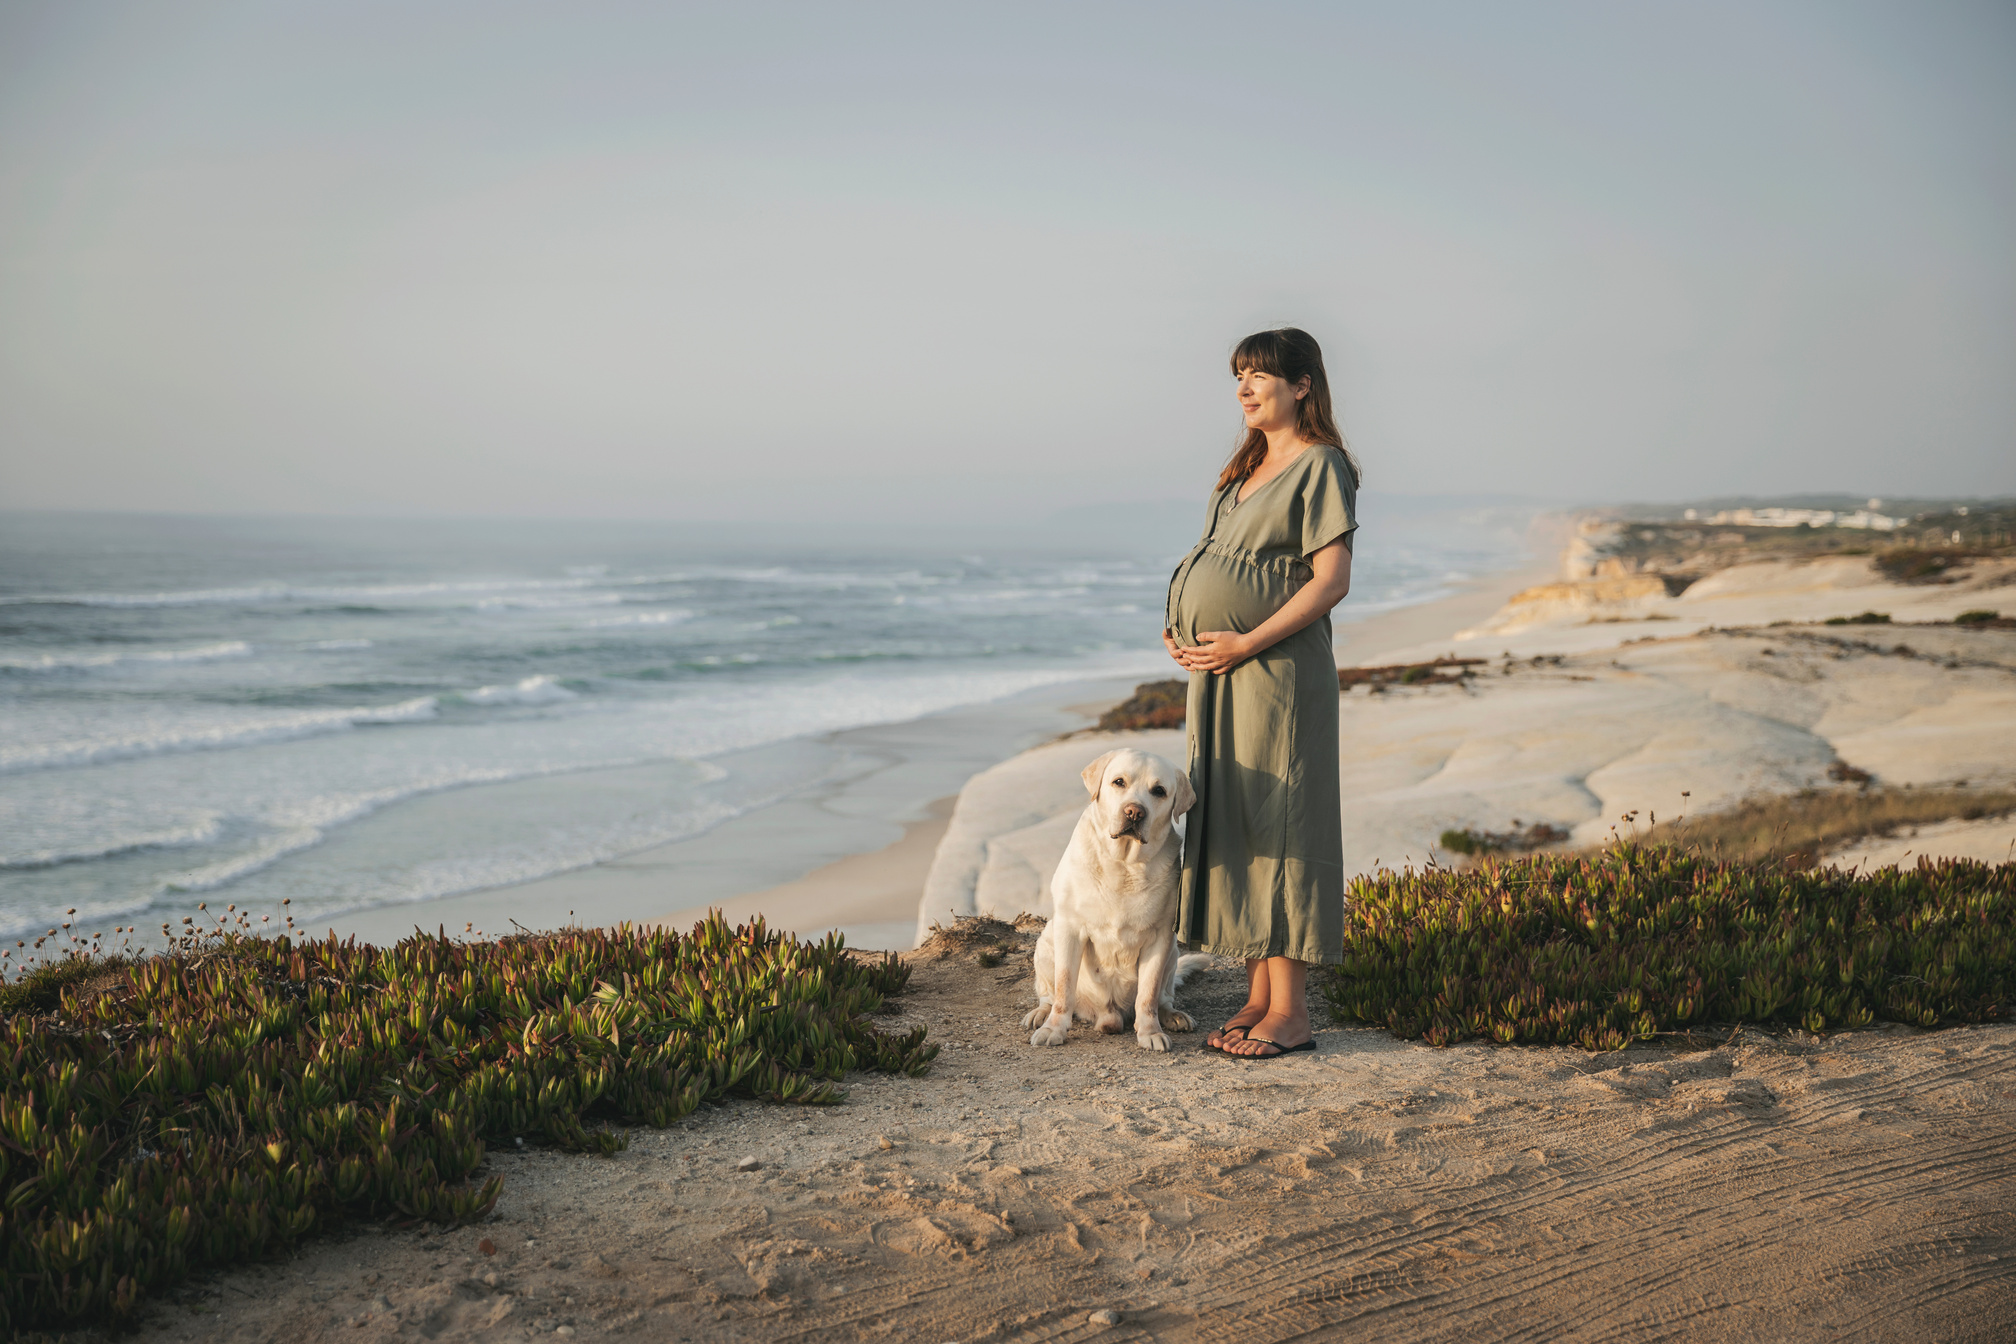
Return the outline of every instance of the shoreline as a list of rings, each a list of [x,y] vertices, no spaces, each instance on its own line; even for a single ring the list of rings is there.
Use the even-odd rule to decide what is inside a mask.
[[[685,929],[718,907],[733,921],[761,915],[774,926],[811,938],[838,929],[851,947],[875,951],[909,949],[923,937],[920,898],[962,789],[974,778],[1066,734],[1084,734],[1101,714],[1160,673],[1085,677],[903,722],[863,726],[733,753],[722,761],[763,767],[784,756],[825,758],[820,777],[693,835],[567,872],[417,903],[374,907],[314,922],[309,928],[386,944],[428,925],[498,935],[519,926],[548,929],[572,919],[601,926],[627,922]],[[1500,609],[1511,593],[1554,578],[1564,520],[1543,521],[1524,564],[1464,580],[1439,598],[1336,624],[1332,641],[1339,666],[1361,664],[1447,637]]]
[[[1140,677],[1107,675],[1061,681],[994,700],[895,723],[867,725],[768,745],[717,759],[728,767],[813,777],[696,834],[567,872],[421,902],[373,907],[303,925],[310,931],[387,944],[429,925],[498,936],[513,928],[555,928],[573,919],[586,924],[691,924],[713,906],[733,910],[743,919],[760,912],[776,924],[813,937],[839,925],[850,929],[849,944],[878,950],[911,946],[907,936],[890,941],[895,925],[915,929],[916,883],[897,907],[888,885],[928,862],[952,798],[970,777],[999,760],[1085,725],[1089,717],[1129,694]],[[807,885],[811,877],[832,868],[841,885],[836,905]],[[884,945],[856,943],[857,934]]]

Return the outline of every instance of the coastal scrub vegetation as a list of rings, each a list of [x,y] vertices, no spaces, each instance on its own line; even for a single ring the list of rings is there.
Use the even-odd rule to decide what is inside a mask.
[[[1544,822],[1525,824],[1515,817],[1507,831],[1496,832],[1471,828],[1445,829],[1438,838],[1440,847],[1450,852],[1470,856],[1512,852],[1525,853],[1564,842],[1570,838],[1570,830]]]
[[[1887,532],[1840,526],[1780,527],[1695,520],[1616,519],[1604,530],[1598,554],[1602,574],[1658,573],[1679,584],[1742,564],[1773,561],[1798,563],[1835,556],[1870,556],[1880,572],[1895,582],[1918,584],[1950,583],[1966,575],[1971,561],[2016,555],[2016,500],[1912,510],[1902,526]]]
[[[1469,1039],[1570,1045],[1601,1051],[1703,1023],[1780,1022],[1815,1031],[1865,1026],[1879,1018],[1919,1026],[2002,1018],[2016,999],[2016,866],[1950,861],[1865,874],[1743,865],[1628,840],[1594,856],[1547,854],[1487,863],[1476,869],[1385,872],[1356,880],[1350,889],[1342,963],[1325,980],[1325,992],[1338,1018],[1382,1024],[1399,1036],[1442,1046]]]
[[[1366,685],[1372,693],[1378,693],[1393,685],[1460,685],[1477,675],[1476,668],[1486,665],[1484,659],[1443,656],[1429,662],[1384,666],[1339,668],[1340,692],[1347,692],[1357,685]]]
[[[1993,552],[1955,546],[1904,546],[1885,550],[1877,555],[1875,561],[1878,570],[1893,582],[1916,585],[1950,583],[1956,580],[1955,570],[1964,569],[1967,561]]]
[[[756,923],[731,928],[717,915],[689,933],[577,929],[481,942],[418,934],[389,948],[212,930],[182,938],[164,954],[120,960],[71,957],[16,980],[0,1029],[0,1329],[10,1333],[130,1320],[144,1297],[200,1268],[255,1258],[347,1217],[463,1223],[487,1214],[502,1181],[481,1176],[487,1143],[539,1141],[572,1151],[611,1153],[627,1140],[604,1122],[667,1126],[725,1094],[804,1104],[835,1103],[850,1069],[922,1074],[937,1051],[922,1030],[886,1033],[868,1019],[910,974],[897,958],[858,959],[837,938],[798,943]]]
[[[1106,731],[1153,729],[1182,727],[1186,719],[1188,680],[1178,678],[1139,684],[1132,696],[1101,715],[1097,727]]]

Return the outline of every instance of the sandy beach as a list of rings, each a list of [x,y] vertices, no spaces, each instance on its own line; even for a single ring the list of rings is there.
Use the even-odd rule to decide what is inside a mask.
[[[2000,1341],[2016,1329],[2016,1025],[1808,1033],[1748,1027],[1666,1036],[1613,1053],[1472,1044],[1439,1050],[1318,1015],[1316,1053],[1236,1064],[1189,1047],[1161,1056],[1081,1028],[1062,1049],[1033,1051],[1020,1028],[1046,879],[1081,804],[1080,765],[1120,741],[1181,758],[1182,732],[1101,733],[1085,725],[1127,687],[1103,686],[1104,701],[1070,688],[1025,702],[832,739],[878,764],[674,847],[500,894],[528,911],[612,892],[668,922],[698,915],[676,892],[812,933],[837,925],[893,946],[924,938],[891,1026],[924,1025],[945,1048],[925,1078],[854,1077],[846,1103],[821,1111],[738,1102],[704,1112],[605,1161],[530,1150],[491,1153],[507,1192],[489,1223],[442,1233],[369,1230],[307,1244],[291,1261],[216,1275],[152,1316],[150,1336],[194,1340],[613,1338],[688,1340],[1492,1339]],[[1547,821],[1599,842],[1624,813],[1717,808],[1745,797],[1829,788],[1838,761],[1895,788],[2016,781],[2016,632],[1936,623],[2013,591],[2000,561],[1942,587],[1886,583],[1862,561],[1728,575],[1691,598],[1634,596],[1619,610],[1530,595],[1557,581],[1547,568],[1496,577],[1433,605],[1342,627],[1342,660],[1378,663],[1451,655],[1485,660],[1462,682],[1350,690],[1342,704],[1347,843],[1360,869],[1432,859],[1442,828]],[[2007,813],[1865,839],[1835,858],[1868,866],[1948,853],[2000,860],[2016,837]],[[777,881],[730,892],[709,884],[709,858],[752,839],[776,848]],[[1178,994],[1201,1024],[1231,1013],[1244,987],[1239,966],[1216,960]],[[1872,607],[1894,613],[1890,626],[1825,624]]]

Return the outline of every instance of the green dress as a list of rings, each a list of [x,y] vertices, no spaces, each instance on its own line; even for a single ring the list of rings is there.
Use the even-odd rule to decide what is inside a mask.
[[[1339,776],[1339,687],[1328,615],[1223,674],[1192,672],[1187,701],[1189,772],[1198,799],[1187,819],[1177,938],[1186,947],[1238,958],[1281,956],[1330,965],[1341,960],[1344,884]],[[1193,645],[1200,631],[1248,632],[1263,623],[1313,576],[1306,556],[1356,529],[1354,473],[1339,448],[1314,445],[1239,503],[1239,481],[1212,494],[1203,537],[1173,572],[1165,623],[1178,645]]]

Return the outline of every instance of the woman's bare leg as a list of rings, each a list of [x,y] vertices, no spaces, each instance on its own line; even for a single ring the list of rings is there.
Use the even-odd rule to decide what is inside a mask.
[[[1206,1045],[1215,1048],[1224,1046],[1243,1038],[1246,1032],[1267,1015],[1272,985],[1271,979],[1262,969],[1269,963],[1261,959],[1248,959],[1246,963],[1249,986],[1248,1001],[1224,1026],[1211,1032],[1206,1039]]]
[[[1284,1048],[1300,1045],[1314,1038],[1307,1000],[1307,964],[1290,958],[1275,957],[1264,960],[1264,975],[1255,978],[1267,981],[1266,1012],[1240,1039],[1227,1041],[1222,1047],[1226,1052],[1244,1056],[1279,1054],[1265,1042]]]

